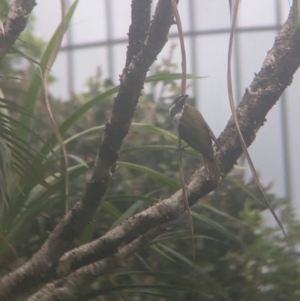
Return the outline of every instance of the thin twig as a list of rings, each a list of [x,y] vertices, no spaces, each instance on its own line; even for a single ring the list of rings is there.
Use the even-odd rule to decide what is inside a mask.
[[[55,46],[52,53],[46,68],[43,81],[45,102],[47,110],[51,120],[54,131],[63,154],[63,164],[61,174],[63,178],[63,168],[65,171],[65,177],[64,179],[65,183],[64,188],[65,186],[65,213],[67,213],[69,209],[68,199],[69,191],[68,167],[68,160],[66,148],[62,136],[54,118],[48,96],[48,78],[50,70],[56,58],[61,45],[65,29],[65,15],[66,9],[64,0],[61,0],[61,14],[60,35],[58,41]]]
[[[183,194],[183,198],[185,203],[186,211],[187,209],[188,216],[192,239],[192,243],[193,253],[192,251],[193,259],[193,265],[195,265],[196,255],[195,241],[194,232],[193,220],[189,204],[187,194],[184,178],[183,166],[182,159],[182,155],[181,140],[179,136],[178,139],[178,160],[180,176],[181,185]]]
[[[183,197],[188,215],[189,221],[192,237],[192,244],[193,252],[192,250],[193,260],[193,267],[195,266],[196,252],[195,244],[194,231],[193,220],[189,204],[185,185],[184,176],[182,157],[181,139],[178,135],[178,161],[180,177],[181,184],[183,195]],[[181,54],[182,60],[181,64],[182,68],[181,93],[183,95],[185,95],[186,89],[186,55],[184,42],[184,38],[181,21],[179,13],[177,7],[176,1],[172,0],[172,6],[178,30],[181,49]]]
[[[187,73],[186,62],[186,54],[184,42],[184,38],[180,16],[177,7],[177,5],[175,0],[172,0],[172,5],[173,11],[177,26],[178,30],[180,44],[181,50],[182,63],[181,61],[182,71],[181,90],[181,94],[184,95],[186,94],[186,77]]]
[[[232,55],[233,45],[233,41],[236,24],[237,17],[239,5],[239,0],[235,1],[234,9],[232,23],[230,34],[229,46],[228,53],[228,61],[227,78],[228,92],[229,100],[233,118],[235,123],[239,138],[248,163],[250,167],[251,171],[256,183],[260,190],[265,201],[273,216],[280,228],[284,236],[287,238],[285,231],[277,215],[271,205],[264,192],[260,182],[254,165],[250,156],[239,125],[236,111],[234,103],[233,91],[232,87],[231,66]]]

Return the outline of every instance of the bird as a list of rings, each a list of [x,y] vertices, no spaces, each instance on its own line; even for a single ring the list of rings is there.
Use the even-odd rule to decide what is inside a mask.
[[[217,141],[212,131],[206,122],[202,115],[196,108],[185,103],[189,95],[179,95],[175,97],[172,105],[169,110],[170,115],[173,121],[174,125],[178,132],[179,137],[183,140],[191,147],[202,154],[204,158],[204,164],[209,170],[213,170],[217,175],[219,172],[218,166],[217,166],[212,145],[212,140]]]

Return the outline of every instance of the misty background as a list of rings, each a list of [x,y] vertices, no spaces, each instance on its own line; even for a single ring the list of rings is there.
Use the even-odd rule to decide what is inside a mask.
[[[50,87],[51,94],[63,101],[67,100],[72,92],[78,93],[87,90],[86,80],[101,70],[103,78],[109,78],[116,84],[124,66],[127,42],[127,34],[130,22],[130,0],[85,0],[80,2],[64,39],[62,48],[50,74],[57,79]],[[227,58],[230,24],[230,10],[227,0],[181,0],[179,6],[186,43],[188,73],[195,74],[206,78],[192,82],[188,93],[197,99],[198,107],[217,136],[221,133],[231,116],[227,92]],[[299,215],[300,186],[298,182],[300,174],[300,160],[299,155],[300,141],[299,118],[300,108],[299,93],[300,77],[298,71],[292,84],[286,91],[281,99],[268,114],[266,123],[260,130],[255,141],[250,148],[250,153],[264,185],[272,184],[271,192],[279,196],[289,198]],[[255,73],[259,72],[267,52],[272,47],[279,29],[286,19],[290,8],[289,0],[243,0],[240,7],[235,44],[234,59],[232,68],[236,103],[240,101],[245,90],[251,82]],[[49,40],[60,21],[60,1],[39,1],[33,12],[36,18],[36,24],[34,32],[45,40]],[[158,62],[168,55],[172,43],[176,43],[174,58],[178,65],[179,73],[181,60],[176,26],[172,26],[169,41],[158,58]],[[154,10],[157,1],[152,1]],[[249,180],[251,176],[249,169],[247,170]],[[69,0],[68,5],[73,2]]]

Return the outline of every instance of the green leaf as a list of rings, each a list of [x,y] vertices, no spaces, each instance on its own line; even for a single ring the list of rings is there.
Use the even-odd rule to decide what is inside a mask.
[[[119,291],[126,292],[130,293],[132,296],[132,293],[141,293],[146,294],[151,296],[155,295],[156,296],[164,297],[168,296],[168,295],[158,292],[161,290],[168,290],[173,292],[180,291],[185,291],[189,293],[190,289],[180,285],[175,286],[167,284],[166,285],[158,284],[143,284],[141,285],[123,285],[115,286],[104,288],[97,290],[93,290],[93,292],[88,294],[84,297],[81,297],[80,300],[90,300],[91,298],[106,294],[110,292],[115,292]],[[183,300],[177,298],[173,296],[171,296],[172,300]],[[160,290],[159,291],[155,292],[154,289]],[[144,290],[142,290],[146,288],[148,291]]]
[[[24,225],[28,224],[42,211],[49,201],[51,201],[51,197],[55,195],[60,192],[63,186],[63,179],[60,174],[61,173],[56,173],[55,176],[49,176],[46,180],[51,186],[47,189],[41,186],[42,185],[37,185],[28,195],[25,202],[22,203],[22,207],[25,209],[21,216],[15,219],[9,218],[9,224],[10,222],[9,231],[7,237],[12,244],[15,242],[21,243],[20,242],[27,237],[23,232]],[[70,181],[85,173],[87,169],[83,165],[79,164],[68,169]]]
[[[116,218],[119,218],[122,214],[122,212],[115,206],[107,202],[103,202],[102,207],[103,210],[109,213]]]
[[[14,169],[13,166],[13,159],[9,148],[5,140],[0,137],[0,188],[1,192],[0,215],[1,219],[5,211],[5,209],[9,207],[9,202],[8,195],[7,184],[9,180],[12,175]]]
[[[112,229],[116,227],[116,226],[120,224],[125,220],[136,213],[139,210],[144,207],[144,203],[140,201],[138,201],[131,205],[124,213],[120,215],[116,221],[111,225],[110,229]]]
[[[152,75],[147,77],[145,81],[146,82],[155,82],[169,80],[181,80],[182,78],[182,73],[157,73],[159,74]],[[187,79],[200,79],[205,78],[207,77],[193,75],[191,74],[187,74]]]
[[[105,197],[105,201],[109,202],[118,201],[133,201],[131,202],[140,201],[146,202],[152,204],[153,204],[159,201],[155,198],[150,197],[146,196],[127,195],[113,195],[111,196],[107,196]]]
[[[63,134],[72,126],[73,126],[78,119],[82,116],[90,109],[97,104],[105,100],[113,95],[119,91],[119,85],[110,89],[85,103],[68,117],[60,126],[60,133]],[[145,82],[154,82],[164,80],[172,79],[176,79],[181,80],[181,74],[171,73],[161,73],[161,74],[150,76],[146,78]],[[42,149],[41,152],[45,154],[48,154],[52,146],[56,146],[57,142],[56,140],[56,136],[53,134]],[[177,137],[169,132],[159,129],[155,130],[153,126],[144,124],[138,125],[144,128],[148,128],[148,130],[152,130],[168,136],[172,139],[177,141]],[[188,78],[199,78],[198,76],[188,75]],[[94,129],[97,130],[96,126]]]
[[[174,287],[175,292],[177,286],[184,287],[189,291],[194,291],[202,294],[206,294],[212,292],[217,295],[226,297],[221,300],[229,300],[224,292],[224,290],[216,281],[212,280],[208,274],[205,274],[201,282],[197,281],[183,277],[177,274],[171,273],[156,272],[146,271],[127,271],[125,272],[116,273],[115,276],[123,276],[127,277],[132,275],[137,277],[139,279],[143,279],[143,277],[152,277],[156,279],[159,283],[167,281],[173,284],[170,285]]]
[[[264,206],[266,205],[258,198],[257,198],[255,194],[251,192],[251,190],[247,188],[247,186],[236,178],[234,177],[228,177],[226,178],[236,186],[239,187],[258,203],[263,205]]]
[[[159,243],[158,246],[165,250],[168,253],[174,257],[177,263],[181,262],[190,267],[193,268],[193,262],[189,259],[173,249],[163,244]],[[203,271],[199,266],[195,266],[195,269],[199,271],[200,273],[204,273],[204,269]]]
[[[83,166],[87,168],[89,168],[88,164],[81,158],[80,157],[76,155],[68,154],[67,156],[72,159],[76,162]]]
[[[146,270],[151,271],[152,271],[151,267],[150,267],[144,258],[137,253],[134,254],[134,255],[138,260],[145,268]]]
[[[119,87],[115,87],[105,92],[89,101],[84,104],[79,108],[72,113],[61,125],[59,129],[60,129],[60,133],[63,135],[73,124],[91,108],[95,105],[101,102],[106,100],[109,96],[111,96],[117,92]],[[56,134],[52,134],[43,147],[42,146],[41,152],[46,155],[50,152],[53,147],[57,145],[57,139],[55,135]],[[41,158],[37,158],[38,161]],[[68,139],[70,143],[71,140]],[[79,137],[81,136],[77,136],[77,138]]]
[[[141,128],[149,132],[161,135],[165,137],[174,141],[178,141],[178,138],[174,135],[172,133],[149,124],[139,123],[132,123],[131,127],[134,128]],[[74,140],[86,135],[89,135],[97,133],[100,131],[104,129],[104,125],[93,127],[92,128],[85,130],[74,135],[65,140],[65,145],[69,143]],[[172,146],[162,146],[166,148],[165,149],[175,150],[177,149]],[[58,144],[53,150],[53,151],[57,151],[60,147]],[[190,149],[189,152],[191,154],[195,154],[198,153]],[[159,147],[157,146],[153,146],[152,145],[154,151],[155,150]],[[127,150],[121,150],[121,152],[127,152]],[[151,146],[143,146],[145,147],[149,147],[150,149]],[[139,150],[143,150],[143,147],[140,147],[141,149]]]
[[[205,223],[215,229],[220,233],[224,235],[225,237],[238,243],[243,246],[244,244],[240,238],[233,234],[223,226],[219,223],[218,223],[211,219],[201,214],[191,211],[192,215],[193,216],[197,219]]]
[[[218,214],[231,220],[237,221],[238,222],[242,224],[244,224],[250,226],[250,224],[243,221],[230,215],[225,212],[218,209],[205,201],[201,201],[201,199],[198,203],[200,206],[210,211]]]
[[[154,250],[164,258],[169,261],[175,264],[178,264],[178,261],[177,261],[173,258],[167,254],[156,245],[154,245],[150,247]]]
[[[178,137],[170,132],[157,127],[150,124],[140,123],[132,123],[132,127],[137,128],[141,128],[146,130],[149,132],[161,135],[165,137],[174,141],[177,141],[178,139]]]
[[[150,204],[153,204],[159,201],[158,200],[154,198],[152,198],[148,196],[125,195],[122,195],[118,196],[109,196],[105,198],[106,203],[107,202],[118,201],[134,201],[134,204],[133,204],[123,213],[119,215],[117,220],[111,225],[110,229],[114,228],[126,219],[133,215],[137,210],[141,209],[145,203],[146,203],[148,207],[150,202]]]
[[[167,145],[143,145],[145,146],[129,147],[131,148],[122,149],[120,153],[123,155],[137,152],[144,151],[162,151],[177,152],[178,149],[177,146]],[[202,154],[189,147],[184,149],[184,153],[197,157],[202,158]]]
[[[151,177],[159,182],[172,188],[176,190],[181,188],[180,184],[176,181],[164,175],[163,174],[152,169],[144,166],[132,163],[119,161],[117,163],[120,167],[124,167],[129,168],[134,170],[139,171]]]
[[[192,236],[191,233],[191,231],[175,231],[177,232],[168,233],[168,235],[162,235],[156,238],[147,245],[149,246],[154,245],[160,243],[172,241],[180,239],[191,239],[193,236],[196,240],[196,238],[206,239],[209,240],[218,241],[217,239],[213,238],[203,235],[196,235]]]
[[[99,133],[99,131],[103,130],[104,129],[104,125],[100,126],[93,127],[78,133],[70,137],[64,141],[65,146],[66,145],[72,141],[77,139],[83,136],[90,135],[90,134]],[[57,145],[49,155],[48,153],[48,157],[58,150],[59,148],[60,150],[60,145]]]
[[[45,71],[49,60],[50,59],[59,38],[60,38],[61,28],[61,24],[56,30],[50,41],[47,46],[41,59],[40,66],[39,65],[40,72],[36,72],[33,79],[31,80],[31,84],[28,92],[24,100],[24,106],[29,114],[29,115],[34,113],[36,102],[38,98],[39,92],[43,85],[43,80],[42,75]],[[66,30],[74,13],[79,0],[76,0],[71,6],[65,17],[65,26],[64,30]],[[21,124],[27,128],[31,128],[32,119],[30,116],[22,114],[20,120]],[[30,137],[30,133],[26,131],[22,128],[20,128],[17,133],[19,137],[23,139],[24,141],[28,142]]]
[[[143,146],[139,146],[122,149],[120,153],[123,155],[133,153],[144,151],[160,151],[162,150],[175,152],[177,151],[177,147],[176,146],[168,145],[145,145]]]
[[[136,271],[126,271],[126,273],[124,272],[119,272],[115,274],[116,277],[129,276],[134,276],[136,275],[138,279],[140,279],[144,277],[152,277],[158,280],[169,281],[175,284],[175,285],[180,284],[185,286],[189,286],[190,288],[194,288],[199,287],[198,281],[194,281],[188,278],[186,278],[177,274],[171,273],[162,272]]]

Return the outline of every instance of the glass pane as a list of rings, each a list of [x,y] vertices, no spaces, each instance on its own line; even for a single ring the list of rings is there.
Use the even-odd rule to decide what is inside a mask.
[[[73,43],[80,43],[93,42],[101,40],[106,40],[105,15],[105,10],[104,1],[94,0],[84,0],[79,2],[73,18],[71,28],[73,32]]]
[[[229,27],[230,23],[230,13],[229,2],[222,0],[204,1],[194,0],[194,12],[195,16],[196,26],[198,30],[202,30],[215,29],[220,28]]]
[[[111,2],[110,6],[111,8],[112,16],[110,22],[112,26],[113,37],[116,38],[122,38],[126,37],[127,39],[127,35],[129,28],[129,27],[131,20],[131,1],[122,1],[116,0],[118,1],[107,0]]]
[[[65,100],[69,98],[68,84],[67,63],[67,56],[65,52],[60,52],[62,53],[59,53],[53,66],[51,69],[50,76],[54,76],[55,80],[49,87],[49,92],[55,97],[62,100]]]
[[[76,93],[80,93],[88,90],[86,85],[88,78],[95,76],[100,67],[102,74],[102,78],[107,78],[108,74],[107,57],[107,53],[105,48],[93,48],[91,49],[78,50],[74,52],[74,67],[75,73],[74,84]]]

